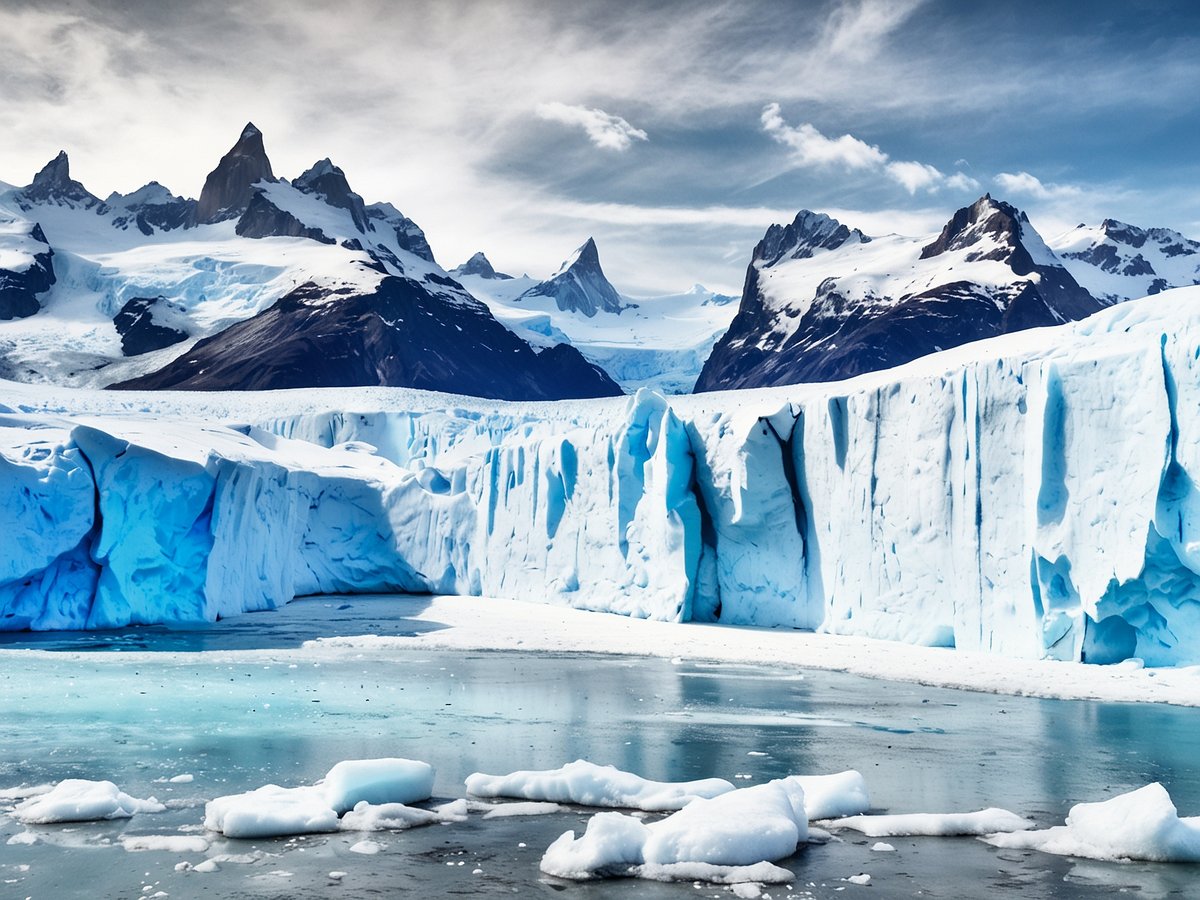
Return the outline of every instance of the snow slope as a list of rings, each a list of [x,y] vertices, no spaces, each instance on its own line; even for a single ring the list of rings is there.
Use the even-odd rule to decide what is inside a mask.
[[[1200,244],[1172,230],[1163,228],[1142,228],[1106,218],[1099,226],[1080,225],[1050,242],[1063,263],[1079,283],[1095,296],[1109,303],[1114,303],[1158,293],[1171,288],[1200,284]]]
[[[274,177],[259,131],[250,124],[208,178],[199,201],[180,199],[153,182],[133,193],[101,201],[70,177],[68,157],[62,152],[24,188],[0,193],[0,320],[14,320],[0,327],[0,378],[94,386],[208,390],[387,384],[447,389],[491,397],[522,398],[617,395],[620,387],[570,346],[532,345],[510,331],[438,266],[420,228],[388,203],[366,204],[331,160],[322,159],[291,182]]]
[[[862,373],[890,368],[937,351],[1006,333],[1081,319],[1105,306],[1081,287],[1034,229],[1025,213],[986,194],[972,205],[958,210],[937,235],[915,238],[890,235],[872,239],[822,214],[802,211],[788,227],[773,225],[755,248],[737,315],[708,358],[695,389],[703,391],[839,380]]]
[[[402,590],[518,597],[645,617],[804,628],[1021,657],[1110,662],[1137,656],[1152,664],[1200,663],[1200,361],[1200,287],[1113,307],[1083,322],[1011,334],[845,382],[664,399],[645,391],[633,398],[555,403],[495,403],[408,391],[287,392],[258,395],[118,395],[4,383],[0,401],[0,532],[26,535],[0,555],[0,619],[8,628],[90,626],[213,616],[277,605],[300,593]]]
[[[532,344],[545,346],[567,341],[578,349],[586,359],[602,368],[630,394],[644,387],[669,395],[690,393],[707,357],[737,311],[736,298],[714,292],[698,284],[680,294],[635,298],[611,293],[617,299],[607,304],[592,299],[586,315],[577,304],[563,307],[551,280],[542,283],[526,275],[515,278],[495,272],[481,253],[450,273],[474,296],[484,301],[494,316]],[[561,267],[558,279],[578,265],[579,252]],[[585,276],[595,279],[597,274],[585,272],[579,279],[572,276],[572,286]]]

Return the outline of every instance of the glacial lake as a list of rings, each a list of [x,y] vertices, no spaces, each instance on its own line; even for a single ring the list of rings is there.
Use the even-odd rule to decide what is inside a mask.
[[[733,897],[727,887],[620,880],[573,884],[544,877],[537,868],[543,849],[566,829],[581,832],[594,809],[432,826],[398,833],[324,835],[261,841],[216,840],[208,854],[264,852],[254,863],[223,863],[215,873],[176,871],[177,862],[202,862],[204,854],[123,850],[120,835],[193,834],[203,818],[203,800],[272,783],[288,786],[314,782],[340,759],[397,756],[427,760],[437,768],[436,799],[462,798],[467,774],[554,767],[581,757],[665,781],[721,776],[743,787],[790,774],[822,774],[856,768],[865,776],[876,812],[941,812],[1001,806],[1047,825],[1061,824],[1070,806],[1162,781],[1183,815],[1200,814],[1200,709],[1034,699],[945,690],[826,672],[697,662],[680,646],[681,661],[552,653],[310,652],[300,642],[319,634],[406,634],[419,626],[397,614],[387,598],[318,598],[188,631],[148,628],[104,633],[0,636],[0,788],[73,778],[110,779],[135,797],[155,796],[173,807],[164,813],[96,824],[32,826],[37,844],[6,844],[24,827],[0,815],[0,897],[36,898],[245,897],[289,898],[397,896]],[[844,831],[839,842],[808,846],[780,864],[796,873],[794,887],[766,887],[763,895],[786,897],[1100,897],[1123,891],[1139,897],[1198,896],[1200,866],[1099,863],[991,847],[973,838],[888,838],[896,852],[871,852],[876,839]],[[386,846],[374,856],[349,851],[363,837]],[[862,872],[872,876],[866,887],[843,880]]]

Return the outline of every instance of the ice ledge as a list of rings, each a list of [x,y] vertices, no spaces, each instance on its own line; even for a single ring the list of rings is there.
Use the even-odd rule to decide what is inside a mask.
[[[0,556],[0,628],[67,628],[220,616],[278,605],[304,593],[407,591],[519,597],[646,618],[802,628],[1019,657],[1113,662],[1136,657],[1152,665],[1200,663],[1200,314],[1192,288],[1126,305],[1079,324],[1006,337],[853,382],[667,400],[646,391],[622,403],[496,404],[401,395],[403,406],[379,413],[288,413],[286,394],[257,399],[261,429],[239,429],[133,417],[58,417],[36,412],[0,418],[0,530],[27,535]],[[88,395],[58,394],[52,400],[88,406]]]

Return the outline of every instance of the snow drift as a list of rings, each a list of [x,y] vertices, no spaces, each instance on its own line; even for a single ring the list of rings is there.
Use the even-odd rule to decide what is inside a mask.
[[[0,544],[0,629],[55,629],[203,619],[277,606],[300,594],[386,590],[519,597],[641,617],[805,628],[1036,658],[1113,662],[1136,656],[1152,664],[1200,663],[1200,288],[1185,288],[1109,309],[1081,323],[1005,336],[846,382],[666,399],[645,391],[632,398],[547,404],[493,403],[406,391],[342,391],[239,395],[113,395],[9,384],[0,388],[0,534],[21,536]]]

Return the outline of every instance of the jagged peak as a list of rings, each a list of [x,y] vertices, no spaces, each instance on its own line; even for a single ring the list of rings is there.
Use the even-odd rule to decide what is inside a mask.
[[[497,272],[482,250],[478,251],[464,263],[452,270],[453,273],[462,276],[476,276],[486,279],[494,279],[507,280],[513,278],[509,274]]]
[[[57,155],[44,166],[34,177],[31,186],[48,185],[54,184],[61,185],[70,183],[69,157],[65,150],[60,150]]]
[[[252,186],[261,181],[276,181],[266,153],[262,133],[253,123],[248,123],[231,149],[223,156],[215,169],[208,175],[197,206],[197,222],[209,223],[239,216],[247,207],[252,195]]]
[[[1027,274],[1038,266],[1062,266],[1061,262],[1033,227],[1026,213],[1011,204],[986,193],[971,205],[958,209],[943,228],[937,239],[922,248],[920,259],[928,259],[950,251],[968,251],[966,261],[991,260],[1008,263],[1016,274]]]
[[[160,205],[175,202],[181,199],[160,183],[153,180],[145,185],[128,194],[123,194],[113,191],[104,202],[110,206]]]
[[[598,249],[594,238],[589,236],[585,242],[569,257],[563,262],[555,276],[561,275],[572,269],[579,268],[600,270],[600,265]]]
[[[604,275],[599,259],[598,248],[593,238],[589,237],[563,264],[555,275],[526,292],[522,297],[548,296],[554,298],[559,308],[565,311],[578,311],[589,317],[596,315],[600,311],[619,314],[624,307],[620,295]]]
[[[868,243],[872,239],[856,228],[852,229],[826,214],[802,208],[791,223],[785,226],[775,224],[769,227],[766,233],[754,250],[753,260],[767,266],[771,266],[785,259],[811,258],[818,250],[833,250],[850,243]]]
[[[17,203],[27,210],[37,203],[64,203],[89,209],[97,207],[100,212],[104,205],[80,183],[71,178],[69,158],[65,150],[61,150],[34,177],[31,183],[17,193]]]
[[[300,176],[295,180],[298,182],[305,180],[312,180],[326,175],[335,174],[345,177],[344,171],[334,164],[332,162],[330,158],[326,157],[316,162]]]

